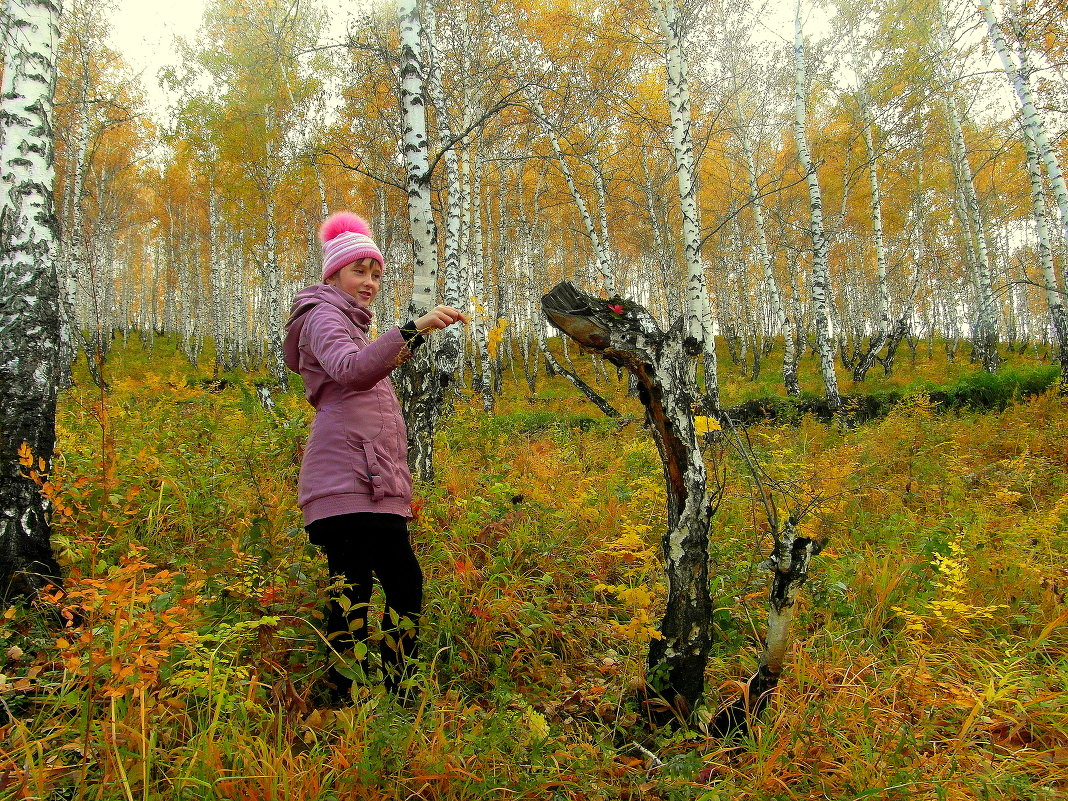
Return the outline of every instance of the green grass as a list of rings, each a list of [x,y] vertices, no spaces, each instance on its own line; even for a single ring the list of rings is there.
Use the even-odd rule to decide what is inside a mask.
[[[324,566],[304,535],[294,503],[299,445],[312,414],[299,392],[278,395],[276,412],[265,413],[252,392],[259,375],[234,375],[214,389],[161,338],[149,353],[134,339],[112,351],[105,394],[83,376],[61,399],[55,542],[71,594],[54,603],[79,610],[84,625],[58,633],[36,609],[11,608],[0,627],[4,660],[0,696],[10,717],[0,728],[0,789],[13,797],[190,799],[225,798],[645,799],[956,798],[1054,798],[1066,789],[1068,654],[1064,564],[1068,549],[1068,408],[1048,392],[1023,405],[1013,400],[1053,374],[1018,357],[993,377],[918,351],[915,366],[904,349],[890,380],[873,374],[864,391],[904,393],[912,386],[983,395],[1003,412],[939,414],[912,397],[881,420],[849,430],[803,418],[790,427],[756,426],[748,434],[781,511],[818,500],[802,526],[828,543],[802,592],[786,673],[764,720],[740,744],[721,743],[694,730],[652,732],[642,725],[632,690],[644,677],[646,643],[635,616],[658,613],[665,589],[657,557],[665,517],[662,470],[638,405],[612,371],[598,382],[586,357],[573,359],[584,377],[625,414],[608,421],[563,379],[541,380],[534,403],[525,384],[506,377],[495,415],[485,415],[477,398],[462,400],[438,432],[436,485],[419,487],[413,538],[427,578],[420,704],[404,710],[370,687],[353,708],[339,713],[318,710]],[[716,639],[707,677],[709,709],[731,699],[756,665],[766,614],[766,522],[750,478],[729,452],[708,451],[728,469],[726,493],[709,535]],[[743,382],[722,364],[723,395],[732,402],[774,391],[773,354],[761,382]],[[649,591],[625,598],[604,585]],[[806,389],[819,392],[806,361]]]

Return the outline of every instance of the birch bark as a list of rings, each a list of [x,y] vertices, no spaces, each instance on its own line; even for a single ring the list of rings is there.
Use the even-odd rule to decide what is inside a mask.
[[[771,571],[773,576],[769,596],[769,610],[765,647],[758,664],[757,670],[747,683],[747,688],[736,701],[721,710],[713,721],[712,730],[721,736],[748,731],[748,720],[759,717],[769,700],[783,673],[798,594],[808,575],[809,559],[822,548],[816,541],[798,534],[793,519],[787,519],[782,525],[773,527],[774,545],[773,552],[762,566]]]
[[[66,246],[63,261],[58,267],[60,284],[62,349],[71,362],[63,367],[64,374],[69,370],[77,356],[78,347],[76,343],[87,344],[82,338],[78,312],[78,286],[80,278],[86,273],[87,261],[85,253],[83,209],[85,166],[89,137],[88,101],[86,88],[87,76],[83,77],[73,134],[73,160],[70,166],[71,171],[69,197],[66,207],[69,211],[66,228]],[[87,358],[91,358],[89,347],[85,347]]]
[[[432,212],[429,157],[422,57],[422,24],[418,0],[402,0],[398,7],[401,53],[399,94],[402,120],[402,145],[406,174],[408,217],[414,257],[413,292],[409,308],[409,317],[421,316],[436,305],[438,259],[435,223]],[[439,402],[437,393],[440,389],[435,365],[434,340],[430,338],[399,371],[398,379],[408,427],[409,463],[413,473],[425,481],[433,480],[433,438]]]
[[[997,314],[991,280],[991,266],[985,227],[974,182],[974,175],[967,157],[967,147],[960,113],[952,91],[953,83],[950,66],[953,56],[942,4],[939,0],[937,8],[937,68],[948,93],[942,102],[949,127],[950,151],[956,178],[961,219],[969,249],[974,254],[969,260],[977,297],[972,333],[974,358],[989,372],[996,370],[999,364],[998,344],[999,336]]]
[[[439,146],[446,147],[443,156],[447,197],[444,246],[444,281],[443,304],[462,310],[466,302],[461,281],[460,250],[463,207],[466,190],[460,175],[460,158],[457,150],[461,143],[455,143],[443,87],[439,59],[431,59],[427,71],[427,84],[432,104],[435,108]],[[455,383],[457,374],[462,365],[464,349],[464,330],[459,326],[450,326],[440,335],[437,353],[437,368],[450,383]],[[435,17],[432,3],[426,5],[426,24],[429,41],[434,42]]]
[[[796,2],[794,33],[795,89],[794,96],[795,114],[794,127],[799,159],[805,174],[808,187],[810,210],[810,233],[812,241],[812,265],[811,286],[817,353],[827,401],[830,408],[837,409],[841,402],[834,366],[834,344],[830,329],[830,288],[828,251],[823,220],[823,206],[820,185],[808,146],[806,101],[807,85],[801,18],[801,1]]]
[[[755,245],[763,274],[763,283],[775,333],[782,336],[784,344],[783,367],[782,374],[787,394],[795,397],[800,396],[801,391],[797,376],[796,341],[774,273],[773,264],[767,240],[763,204],[757,177],[757,172],[754,152],[748,137],[743,133],[741,137],[741,143],[745,160],[750,194],[750,203],[753,210],[755,230],[757,235]]]
[[[1039,156],[1033,139],[1025,127],[1024,138],[1036,231],[1037,248],[1044,290],[1060,366],[1060,390],[1062,394],[1068,393],[1068,313],[1065,308],[1063,293],[1059,291],[1047,221]]]
[[[705,402],[712,409],[718,409],[720,405],[714,331],[703,262],[700,251],[700,230],[693,150],[691,109],[683,28],[676,0],[653,0],[653,8],[665,39],[666,95],[670,113],[672,141],[683,221],[682,230],[684,257],[687,268],[687,325],[688,347],[704,356]]]
[[[269,369],[280,389],[285,390],[288,386],[289,371],[285,363],[283,352],[283,340],[285,307],[282,298],[282,272],[278,257],[277,232],[277,186],[273,177],[268,179],[264,195],[266,224],[265,260],[262,266],[266,287],[266,316]]]
[[[1014,89],[1021,106],[1021,125],[1026,154],[1035,224],[1040,267],[1061,370],[1060,391],[1068,394],[1068,314],[1065,309],[1063,296],[1059,291],[1045,208],[1042,174],[1044,169],[1057,209],[1064,241],[1068,244],[1068,189],[1055,152],[1049,141],[1043,120],[1037,109],[1029,78],[1031,70],[1028,55],[1021,42],[1015,60],[1009,49],[1002,27],[997,21],[989,4],[982,1],[980,10],[986,22],[992,43],[1002,63],[1006,76]]]
[[[1002,27],[997,21],[988,2],[980,2],[980,8],[988,27],[992,44],[998,53],[1006,74],[1020,102],[1022,115],[1022,127],[1029,138],[1037,159],[1046,173],[1057,208],[1063,238],[1068,244],[1068,188],[1054,149],[1049,140],[1044,122],[1037,108],[1029,77],[1031,72],[1030,60],[1021,43],[1015,60],[1007,45]]]
[[[487,413],[492,413],[494,406],[493,381],[491,371],[487,340],[487,323],[492,317],[485,289],[486,248],[484,244],[483,204],[481,184],[482,165],[476,161],[474,181],[471,191],[473,226],[471,234],[471,253],[470,268],[472,283],[472,295],[475,305],[475,313],[473,317],[472,335],[479,376],[479,391],[482,397],[483,410]]]
[[[682,308],[685,296],[681,290],[676,261],[673,251],[669,247],[661,216],[657,211],[658,202],[657,198],[658,192],[654,188],[653,179],[646,156],[647,149],[643,147],[639,155],[640,165],[642,169],[644,193],[651,231],[653,236],[653,257],[658,267],[659,284],[663,297],[662,309],[665,315],[672,309]]]
[[[552,324],[586,348],[598,351],[611,362],[630,371],[638,380],[648,423],[662,460],[667,497],[667,524],[662,541],[669,592],[660,628],[661,638],[650,642],[647,676],[648,689],[665,701],[677,715],[684,716],[695,708],[704,693],[704,674],[712,641],[712,603],[708,578],[708,530],[717,505],[707,492],[708,478],[693,419],[692,355],[687,352],[682,318],[665,333],[642,306],[625,301],[623,314],[609,309],[605,301],[577,291],[571,284],[561,283],[542,298],[542,309]]]
[[[863,136],[867,153],[871,194],[871,210],[874,241],[876,256],[876,285],[878,308],[875,328],[869,339],[868,347],[860,355],[853,369],[853,381],[860,382],[864,380],[868,371],[874,364],[889,334],[891,324],[889,294],[887,283],[887,256],[884,236],[881,195],[878,174],[878,166],[873,133],[874,121],[864,101],[864,115]]]
[[[55,422],[60,350],[59,290],[56,261],[59,246],[57,224],[53,208],[54,156],[52,139],[61,3],[53,0],[8,0],[4,12],[7,24],[0,105],[0,596],[28,595],[59,581],[59,568],[50,546],[52,501],[40,490],[50,474],[55,443]]]

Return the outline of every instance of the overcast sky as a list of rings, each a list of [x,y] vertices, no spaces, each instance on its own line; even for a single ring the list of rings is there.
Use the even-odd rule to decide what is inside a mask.
[[[165,116],[166,94],[160,86],[158,75],[160,68],[176,63],[175,42],[177,37],[193,38],[200,24],[207,0],[117,0],[117,8],[112,21],[111,44],[122,56],[133,72],[139,76],[150,104],[160,117]],[[793,3],[788,0],[770,0],[770,14],[764,14],[761,29],[756,32],[757,38],[788,40],[792,35]],[[826,15],[808,8],[806,28],[809,34],[825,25],[819,19]],[[332,19],[335,36],[344,30],[344,15],[337,12],[340,8],[334,5]]]
[[[164,105],[164,96],[157,77],[159,68],[175,62],[175,39],[180,36],[190,38],[194,35],[201,21],[205,0],[118,0],[111,31],[111,43],[134,72],[141,75],[141,81],[149,100],[158,110]]]

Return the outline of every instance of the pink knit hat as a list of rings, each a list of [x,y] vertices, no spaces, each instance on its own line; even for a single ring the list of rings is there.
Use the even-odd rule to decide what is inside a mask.
[[[377,260],[380,266],[384,267],[384,259],[380,251],[370,236],[371,230],[367,222],[354,213],[342,211],[329,216],[320,227],[319,234],[323,247],[324,263],[322,281],[326,280],[348,264],[368,257]]]

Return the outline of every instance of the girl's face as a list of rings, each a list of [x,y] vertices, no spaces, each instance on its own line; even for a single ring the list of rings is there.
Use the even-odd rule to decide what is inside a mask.
[[[367,257],[355,262],[348,263],[326,281],[353,297],[361,307],[368,308],[374,300],[380,290],[383,271],[382,267],[377,260]]]

